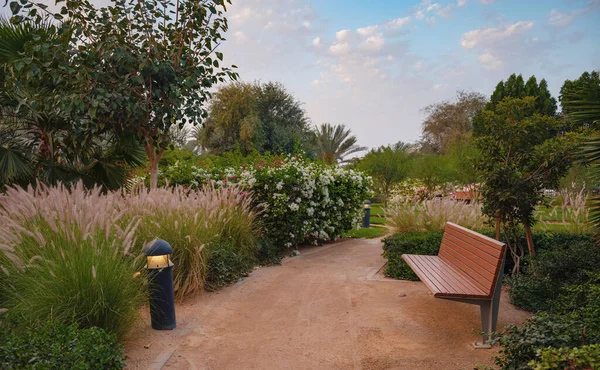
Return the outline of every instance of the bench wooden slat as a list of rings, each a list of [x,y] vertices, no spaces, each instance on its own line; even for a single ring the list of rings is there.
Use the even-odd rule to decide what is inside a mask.
[[[450,247],[446,244],[442,244],[442,248],[440,249],[439,256],[445,262],[454,268],[458,272],[462,274],[464,278],[469,280],[483,290],[487,292],[493,281],[494,275],[488,271],[479,266],[458,250]]]
[[[448,265],[440,258],[436,256],[402,255],[403,259],[405,260],[425,285],[433,292],[435,297],[458,297],[487,299],[488,294],[470,282]]]
[[[486,251],[482,249],[472,245],[462,238],[456,236],[452,233],[448,233],[445,238],[445,240],[450,242],[474,255],[478,261],[479,261],[485,266],[491,269],[495,268],[498,259],[498,255],[495,256],[490,254]]]

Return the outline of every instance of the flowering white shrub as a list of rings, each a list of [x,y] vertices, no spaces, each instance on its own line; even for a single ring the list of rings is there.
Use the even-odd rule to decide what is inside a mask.
[[[177,183],[182,184],[181,180],[187,177],[190,187],[194,188],[210,182],[218,187],[225,187],[233,184],[252,194],[255,203],[261,210],[260,218],[265,234],[282,248],[288,248],[303,242],[319,239],[332,239],[357,226],[360,222],[362,216],[361,211],[363,202],[371,196],[369,188],[370,178],[360,172],[308,162],[291,155],[286,158],[264,160],[253,165],[243,165],[238,168],[225,167],[208,169],[198,166],[186,164],[184,169],[178,163],[163,170],[164,181],[177,178]]]

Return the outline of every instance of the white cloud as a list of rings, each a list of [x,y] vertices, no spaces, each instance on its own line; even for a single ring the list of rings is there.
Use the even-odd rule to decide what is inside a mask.
[[[343,42],[347,40],[348,40],[349,36],[350,36],[351,32],[350,30],[341,30],[337,32],[336,33],[336,40],[339,42]]]
[[[414,69],[418,71],[422,69],[423,67],[423,63],[421,61],[414,63]]]
[[[474,30],[468,32],[463,35],[460,43],[463,48],[468,49],[472,49],[479,46],[488,46],[502,40],[506,39],[532,29],[534,25],[534,22],[516,22],[518,23],[508,25],[502,28],[490,28]]]
[[[569,25],[573,20],[574,16],[571,14],[562,13],[556,9],[552,9],[550,13],[549,19],[548,22],[550,25],[562,27]]]
[[[315,37],[317,38],[314,38],[312,42],[313,46],[318,47],[322,46],[321,45],[321,41],[320,37]]]
[[[495,0],[480,0],[480,3],[487,5],[491,4],[495,2]]]
[[[237,12],[229,18],[233,21],[238,22],[243,22],[249,19],[252,15],[252,9],[247,7],[246,7]]]
[[[415,14],[415,18],[421,20],[425,18],[425,11],[421,10],[418,10]]]
[[[316,79],[312,81],[311,84],[314,87],[318,87],[320,85],[320,81]]]
[[[358,28],[356,32],[359,35],[364,37],[369,36],[373,34],[377,31],[378,27],[377,25],[373,25],[375,26],[371,26],[362,28]]]
[[[380,51],[383,47],[385,43],[385,41],[382,35],[381,34],[377,34],[377,35],[367,38],[365,42],[364,43],[360,45],[361,49],[366,50],[364,51],[375,52]]]
[[[457,2],[457,6],[460,7],[464,6],[465,4],[466,6],[467,0],[458,0]]]
[[[344,55],[348,53],[350,49],[350,47],[348,43],[344,42],[345,43],[335,43],[329,47],[329,50],[331,54],[335,56]]]
[[[304,21],[302,24],[305,28],[310,29],[311,27],[311,22],[309,21]]]
[[[489,53],[486,53],[479,56],[479,60],[483,68],[487,70],[496,70],[502,67],[503,67],[503,63],[500,59]]]
[[[390,21],[385,25],[389,28],[395,29],[404,27],[405,26],[409,24],[411,20],[409,15],[408,17],[398,18]]]
[[[244,32],[240,31],[239,31],[234,34],[236,42],[241,43],[245,42],[248,39]]]

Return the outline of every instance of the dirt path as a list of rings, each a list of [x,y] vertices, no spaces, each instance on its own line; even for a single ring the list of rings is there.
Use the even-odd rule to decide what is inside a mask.
[[[213,293],[202,293],[177,306],[177,329],[173,331],[155,331],[149,328],[148,319],[131,335],[135,339],[126,345],[129,367],[143,369],[353,369],[471,369],[478,364],[489,364],[496,350],[475,350],[469,344],[478,338],[470,330],[480,326],[478,307],[434,298],[422,283],[383,279],[377,272],[383,265],[381,242],[377,240],[353,239],[325,246],[302,249],[300,256],[286,260],[283,265],[258,269],[240,283]],[[498,327],[523,321],[529,315],[512,307],[503,295]]]

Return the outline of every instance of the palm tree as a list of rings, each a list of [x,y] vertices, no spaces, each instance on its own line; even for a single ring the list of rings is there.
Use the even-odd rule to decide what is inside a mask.
[[[600,98],[598,86],[589,86],[589,84],[568,95],[568,100],[563,102],[568,108],[571,113],[568,116],[576,122],[597,124],[600,123]],[[596,136],[586,140],[582,146],[582,152],[585,162],[590,164],[592,176],[597,179],[600,178],[600,137]],[[600,234],[600,196],[596,196],[590,201],[591,220],[595,225],[597,233]]]
[[[315,129],[317,151],[318,157],[330,165],[338,162],[342,163],[346,162],[345,157],[354,153],[366,150],[368,148],[359,146],[356,144],[357,140],[355,136],[351,136],[351,132],[350,129],[346,129],[345,125],[332,125],[325,122]]]

